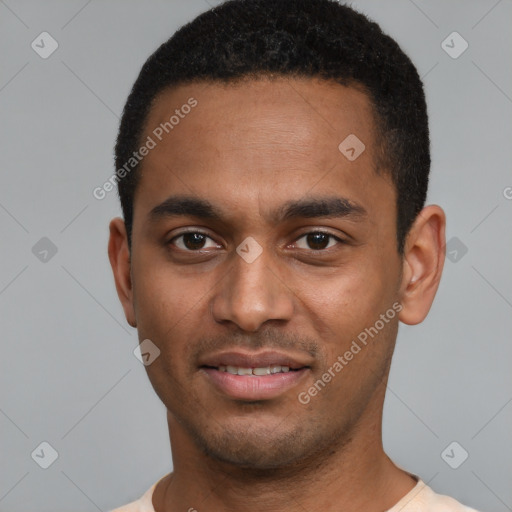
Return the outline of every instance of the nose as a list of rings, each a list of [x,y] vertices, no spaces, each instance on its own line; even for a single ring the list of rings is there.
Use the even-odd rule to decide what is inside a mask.
[[[255,260],[249,263],[236,253],[232,256],[234,260],[228,275],[219,283],[216,294],[213,299],[211,308],[214,319],[220,323],[230,322],[236,324],[239,328],[249,332],[257,332],[265,322],[278,320],[282,321],[291,320],[294,307],[293,293],[286,285],[278,269],[278,265],[273,265],[270,256],[269,251],[264,249],[261,255]]]

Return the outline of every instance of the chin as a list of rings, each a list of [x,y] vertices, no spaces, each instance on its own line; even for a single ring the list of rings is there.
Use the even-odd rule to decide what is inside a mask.
[[[219,431],[212,432],[211,428],[194,432],[195,441],[202,451],[213,460],[232,466],[254,472],[286,469],[288,470],[298,466],[314,457],[324,450],[332,448],[332,435],[317,430],[307,429],[303,426],[286,424],[281,418],[280,424],[269,427],[240,425],[237,427],[219,426]]]

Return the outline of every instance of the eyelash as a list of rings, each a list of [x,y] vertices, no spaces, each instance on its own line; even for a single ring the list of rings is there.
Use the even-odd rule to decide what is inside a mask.
[[[320,230],[315,230],[308,232],[304,233],[295,240],[295,244],[299,240],[312,234],[319,234],[326,235],[329,239],[334,239],[340,244],[345,244],[346,241],[328,232]],[[208,234],[198,230],[189,231],[183,232],[169,240],[168,245],[174,245],[174,241],[188,234],[198,234],[202,235],[211,240],[214,241]],[[301,249],[308,251],[316,253],[326,252],[333,248],[329,247],[324,249]],[[193,250],[177,248],[180,250],[185,252],[194,253],[199,253],[204,249]],[[330,240],[328,244],[329,246]]]

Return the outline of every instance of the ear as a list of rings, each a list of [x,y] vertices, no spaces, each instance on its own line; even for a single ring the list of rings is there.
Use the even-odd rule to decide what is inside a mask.
[[[130,252],[128,244],[128,240],[124,221],[120,218],[114,218],[110,223],[109,229],[110,233],[108,248],[108,255],[113,272],[118,295],[123,307],[127,321],[132,327],[136,327],[135,313],[133,303],[133,292],[131,274]]]
[[[404,250],[402,279],[400,287],[400,301],[403,307],[399,315],[399,320],[406,324],[413,325],[422,322],[429,312],[439,285],[445,258],[445,234],[446,218],[443,210],[438,205],[431,205],[424,208],[418,215],[408,234]]]

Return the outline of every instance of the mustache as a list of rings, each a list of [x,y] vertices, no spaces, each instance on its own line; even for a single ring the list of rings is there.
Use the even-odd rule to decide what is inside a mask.
[[[192,353],[193,360],[196,361],[202,354],[216,351],[229,350],[240,348],[250,351],[263,348],[272,350],[302,352],[306,352],[315,359],[318,359],[321,353],[320,344],[314,339],[295,334],[281,332],[275,329],[248,334],[237,331],[229,334],[221,334],[213,336],[202,336],[194,345]]]

